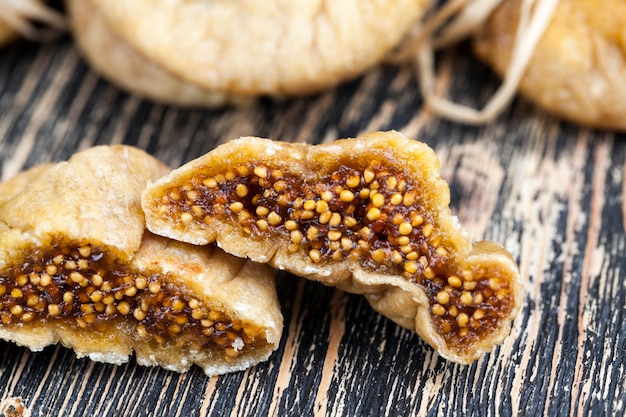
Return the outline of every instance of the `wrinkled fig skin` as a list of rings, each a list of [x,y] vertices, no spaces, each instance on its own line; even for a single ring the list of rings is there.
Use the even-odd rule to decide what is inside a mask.
[[[58,342],[73,349],[79,357],[86,356],[98,361],[121,364],[135,351],[138,364],[184,372],[195,362],[209,375],[242,370],[267,358],[277,346],[282,330],[282,322],[271,269],[227,254],[213,245],[199,247],[146,233],[140,197],[147,181],[164,175],[170,169],[142,151],[126,146],[104,146],[90,149],[75,155],[67,162],[36,167],[0,185],[0,338],[37,350]]]
[[[362,0],[358,2],[342,0],[279,0],[260,1],[254,0],[173,1],[166,0],[89,0],[103,16],[109,29],[139,54],[179,79],[210,91],[237,97],[302,95],[321,91],[358,76],[387,56],[402,40],[423,15],[432,0]]]
[[[448,185],[439,177],[439,162],[430,147],[395,132],[379,132],[322,145],[292,144],[250,137],[234,140],[183,166],[148,186],[142,201],[148,228],[154,233],[190,243],[203,245],[216,241],[226,252],[272,266],[358,294],[364,294],[375,309],[405,327],[417,332],[446,358],[461,363],[471,362],[503,340],[521,304],[521,288],[518,268],[508,252],[494,242],[479,242],[472,245],[450,214]]]
[[[547,111],[574,123],[599,128],[626,131],[626,82],[626,41],[626,3],[622,0],[606,0],[600,3],[593,0],[561,0],[549,25],[538,45],[520,83],[519,90],[522,95]],[[474,48],[476,55],[488,64],[501,76],[506,72],[518,25],[521,0],[506,0],[500,5],[475,37]]]
[[[230,104],[237,104],[242,105],[250,101],[250,98],[227,95],[207,90],[175,76],[154,62],[147,59],[119,37],[109,26],[97,8],[93,6],[91,0],[66,0],[66,6],[69,16],[74,37],[83,55],[93,69],[118,86],[139,96],[160,102],[180,106],[201,106],[211,108],[221,107]]]

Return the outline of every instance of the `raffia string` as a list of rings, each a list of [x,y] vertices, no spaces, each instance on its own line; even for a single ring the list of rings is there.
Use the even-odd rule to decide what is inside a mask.
[[[453,102],[436,94],[435,89],[436,77],[434,59],[435,50],[449,46],[471,35],[487,20],[493,11],[503,0],[450,0],[420,26],[390,59],[391,62],[405,62],[412,57],[420,85],[420,90],[426,104],[439,116],[455,121],[475,125],[487,123],[496,118],[510,103],[516,94],[518,86],[536,47],[550,22],[560,0],[522,0],[520,17],[510,61],[504,74],[502,83],[484,107],[480,110]]]
[[[11,27],[22,36],[32,40],[41,41],[48,40],[67,30],[68,26],[66,18],[59,12],[47,6],[40,0],[0,0],[0,20]],[[33,25],[34,21],[42,23],[48,28],[38,28]]]

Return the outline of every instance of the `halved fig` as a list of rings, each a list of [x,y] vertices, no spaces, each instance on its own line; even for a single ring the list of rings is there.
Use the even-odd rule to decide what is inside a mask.
[[[164,175],[169,169],[149,155],[135,148],[120,145],[95,147],[76,154],[67,162],[34,168],[0,185],[0,302],[0,337],[36,351],[58,342],[73,349],[79,357],[87,356],[94,360],[118,364],[126,362],[134,350],[138,364],[160,366],[181,372],[196,363],[209,375],[241,370],[266,359],[278,345],[282,330],[282,321],[271,269],[227,254],[214,246],[199,247],[156,236],[146,231],[140,198],[146,182]]]
[[[472,362],[504,339],[523,301],[518,267],[509,253],[495,242],[471,242],[449,211],[449,187],[439,175],[439,162],[432,149],[397,132],[377,132],[318,146],[280,142],[251,137],[234,140],[148,184],[142,199],[148,229],[156,234],[198,245],[216,243],[228,253],[270,265],[353,293],[364,294],[375,309],[399,324],[416,332],[448,359],[462,363]]]

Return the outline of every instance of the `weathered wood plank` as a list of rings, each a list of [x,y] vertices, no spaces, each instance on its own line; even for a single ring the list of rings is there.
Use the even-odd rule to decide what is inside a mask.
[[[75,358],[72,352],[56,346],[37,353],[0,341],[0,400],[21,396],[33,415],[189,416],[314,415],[450,415],[508,416],[527,415],[621,415],[625,413],[626,321],[626,135],[588,130],[554,120],[523,100],[516,100],[500,119],[485,127],[470,127],[442,121],[423,108],[411,68],[379,67],[362,78],[320,95],[278,102],[263,100],[244,108],[215,110],[179,109],[147,102],[125,94],[89,70],[68,39],[45,45],[17,43],[0,51],[0,163],[2,179],[37,163],[62,160],[79,149],[99,144],[124,143],[141,147],[174,167],[242,134],[292,141],[319,143],[378,129],[398,129],[433,146],[441,160],[442,175],[451,185],[451,209],[475,239],[497,239],[513,253],[526,280],[527,300],[510,336],[501,347],[469,367],[445,362],[416,336],[375,313],[362,297],[351,295],[279,272],[279,296],[285,319],[285,331],[279,350],[265,363],[244,372],[208,379],[196,368],[182,375],[135,365],[112,366]],[[499,81],[461,47],[441,55],[438,91],[466,104],[481,106]]]

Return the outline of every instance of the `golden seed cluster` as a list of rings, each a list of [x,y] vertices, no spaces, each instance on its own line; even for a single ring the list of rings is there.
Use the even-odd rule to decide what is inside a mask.
[[[339,164],[331,174],[319,176],[315,182],[304,182],[300,176],[265,163],[241,165],[215,175],[209,175],[201,171],[181,186],[171,188],[162,198],[158,213],[172,218],[184,227],[188,224],[203,225],[217,216],[238,222],[248,236],[278,237],[285,245],[288,253],[305,253],[313,263],[335,262],[347,259],[360,261],[365,267],[401,276],[424,287],[430,298],[432,315],[439,321],[441,330],[452,338],[467,336],[470,330],[476,331],[508,301],[508,287],[505,283],[491,284],[483,279],[474,277],[472,271],[451,269],[451,256],[442,236],[436,234],[436,213],[429,209],[428,189],[401,171],[385,165],[383,161],[373,160],[365,166],[348,162]]]
[[[202,347],[206,346],[223,351],[227,359],[236,357],[241,352],[232,348],[234,340],[240,339],[245,346],[254,344],[259,329],[247,328],[231,320],[218,311],[209,309],[198,300],[186,295],[184,291],[156,274],[148,276],[131,272],[120,266],[105,260],[104,254],[88,245],[72,248],[66,246],[54,248],[49,254],[24,261],[22,268],[14,270],[5,277],[0,276],[0,324],[5,325],[22,325],[36,320],[44,322],[62,320],[78,328],[92,328],[104,331],[107,325],[113,325],[122,319],[135,324],[135,338],[156,340],[159,344],[169,343],[183,337]]]

